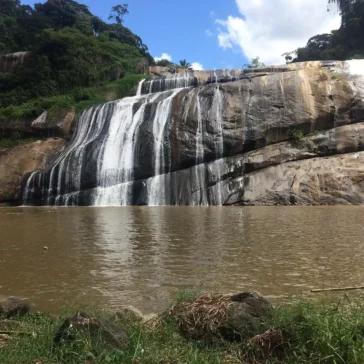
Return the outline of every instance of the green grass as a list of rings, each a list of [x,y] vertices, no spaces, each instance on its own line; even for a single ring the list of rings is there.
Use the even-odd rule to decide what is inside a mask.
[[[40,139],[38,138],[27,137],[25,138],[20,135],[21,134],[14,133],[12,136],[8,137],[1,137],[0,135],[0,151],[4,149],[11,148],[20,145],[22,145],[34,142]]]
[[[137,323],[121,324],[129,334],[131,344],[124,350],[107,350],[101,347],[91,347],[89,340],[81,340],[72,344],[63,344],[56,347],[53,343],[53,338],[55,334],[67,315],[63,314],[57,317],[52,317],[38,313],[35,313],[21,319],[21,327],[15,330],[28,333],[13,336],[0,351],[0,363],[7,364],[32,363],[36,360],[41,360],[43,364],[58,363],[76,364],[88,362],[95,363],[136,363],[156,364],[165,363],[195,363],[218,364],[223,363],[223,353],[212,349],[204,348],[198,343],[188,341],[177,332],[173,323],[163,320],[152,330],[148,329]],[[97,317],[104,316],[118,323],[117,319],[111,315],[103,313],[98,313]]]
[[[93,88],[82,88],[77,89],[70,94],[39,98],[20,105],[12,105],[4,108],[0,108],[0,120],[17,120],[25,118],[34,118],[38,116],[47,109],[48,117],[52,118],[60,111],[68,110],[74,107],[77,114],[88,108],[93,106],[132,95],[133,90],[141,79],[148,77],[148,75],[138,75],[130,74],[119,80],[105,84],[105,85]]]
[[[154,325],[145,325],[135,322],[120,322],[115,315],[101,311],[92,313],[97,317],[107,318],[122,326],[127,331],[131,344],[124,350],[107,350],[102,347],[93,347],[87,339],[57,346],[53,345],[53,337],[66,317],[75,312],[68,310],[57,316],[35,313],[23,318],[9,321],[15,323],[19,320],[20,324],[16,324],[14,331],[27,333],[19,335],[15,334],[0,351],[0,363],[9,364],[32,363],[39,359],[44,364],[66,363],[70,364],[89,363],[179,364],[186,363],[192,364],[259,363],[281,363],[300,364],[305,363],[320,364],[364,364],[364,301],[361,297],[351,301],[346,297],[339,302],[295,299],[281,306],[275,307],[267,323],[269,327],[280,330],[284,333],[284,356],[279,360],[271,353],[252,346],[249,342],[232,344],[227,342],[210,344],[186,339],[178,331],[172,320],[163,314]],[[196,292],[179,294],[177,302],[195,297]],[[0,331],[4,330],[0,319]]]
[[[296,300],[291,302],[291,304],[275,308],[271,322],[272,326],[284,329],[287,333],[289,342],[287,363],[328,363],[344,364],[357,363],[364,363],[364,302],[362,298],[356,298],[352,303],[346,295],[341,302],[330,302],[326,301],[316,302],[312,302],[304,300]]]

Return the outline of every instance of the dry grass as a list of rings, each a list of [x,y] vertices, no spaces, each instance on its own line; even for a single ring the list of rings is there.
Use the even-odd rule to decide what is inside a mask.
[[[200,295],[192,300],[179,302],[169,310],[169,315],[176,320],[179,328],[184,334],[191,338],[198,339],[205,339],[210,336],[219,334],[219,329],[227,324],[227,309],[231,302],[231,297],[232,296],[212,293],[206,293]]]

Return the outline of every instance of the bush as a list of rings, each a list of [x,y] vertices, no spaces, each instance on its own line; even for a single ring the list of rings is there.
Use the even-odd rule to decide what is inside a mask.
[[[302,130],[298,129],[293,129],[290,133],[290,137],[294,140],[298,142],[302,142],[305,137],[305,136]]]

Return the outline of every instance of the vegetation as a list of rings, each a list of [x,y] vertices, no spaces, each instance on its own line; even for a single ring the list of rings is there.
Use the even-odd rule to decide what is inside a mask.
[[[148,76],[146,75],[134,75],[130,74],[121,79],[101,86],[88,88],[75,88],[72,93],[47,97],[38,97],[20,105],[11,105],[6,107],[0,108],[0,120],[16,120],[29,117],[37,117],[43,112],[47,110],[51,116],[55,116],[60,111],[75,108],[76,113],[80,113],[87,108],[92,106],[132,95],[135,88],[139,81]]]
[[[192,65],[185,59],[183,60],[181,60],[179,66],[185,69],[191,69],[192,71]]]
[[[123,328],[131,339],[129,345],[124,350],[107,349],[103,346],[92,345],[86,338],[75,340],[58,345],[54,345],[53,338],[66,317],[74,313],[67,309],[59,316],[51,316],[44,314],[34,313],[24,317],[7,320],[0,320],[0,331],[10,333],[9,339],[5,341],[0,336],[0,362],[9,364],[28,363],[104,363],[146,364],[175,363],[217,364],[230,363],[284,363],[297,364],[310,363],[335,364],[359,364],[364,362],[364,312],[363,301],[361,297],[350,300],[347,295],[338,302],[327,300],[314,302],[295,298],[289,303],[274,308],[267,322],[269,329],[261,334],[242,342],[208,342],[189,339],[181,334],[173,320],[168,315],[164,314],[153,320],[145,323],[135,320],[124,321],[117,316],[104,311],[94,312],[94,316],[110,320]],[[191,299],[192,296],[187,295],[183,299]]]
[[[193,70],[192,64],[187,61],[186,59],[182,60],[180,60],[179,64],[174,63],[166,59],[162,59],[156,62],[157,67],[158,66],[165,67],[177,68],[181,68],[186,69]]]
[[[17,132],[15,132],[9,137],[0,137],[0,151],[4,149],[11,148],[16,146],[33,142],[34,142],[40,139],[39,138],[23,137],[21,133]]]
[[[163,67],[175,67],[175,64],[172,62],[166,59],[163,59],[156,62],[157,67],[158,66]]]
[[[260,62],[260,57],[255,57],[257,58],[253,58],[249,64],[245,64],[243,67],[245,68],[252,69],[260,67],[264,67],[266,65],[262,62]]]
[[[328,3],[337,3],[339,9],[342,17],[342,24],[340,28],[330,33],[317,35],[309,39],[307,45],[294,51],[283,54],[288,62],[294,57],[293,62],[316,60],[335,60],[356,59],[364,57],[364,43],[362,40],[364,36],[364,1],[360,0],[329,0]]]
[[[114,20],[114,24],[107,24],[90,12],[87,6],[80,4],[73,0],[49,0],[44,3],[37,3],[33,8],[27,5],[22,5],[20,0],[3,0],[0,9],[0,54],[5,54],[22,51],[30,51],[31,55],[27,64],[16,68],[14,72],[8,73],[0,73],[0,108],[5,108],[20,105],[39,103],[36,99],[57,95],[68,95],[81,88],[95,88],[111,81],[117,80],[127,74],[140,74],[145,73],[148,65],[155,62],[148,52],[148,48],[138,36],[122,25],[124,15],[128,13],[127,4],[114,6],[109,19]]]
[[[302,130],[298,129],[293,129],[290,133],[290,137],[294,140],[298,142],[302,142],[305,136]]]

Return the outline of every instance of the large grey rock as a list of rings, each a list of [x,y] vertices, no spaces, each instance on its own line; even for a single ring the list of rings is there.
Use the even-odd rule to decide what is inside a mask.
[[[210,84],[182,91],[173,100],[172,114],[164,142],[166,170],[176,171],[193,166],[196,162],[196,140],[199,117],[203,126],[203,148],[204,160],[208,162],[223,157],[233,156],[240,153],[244,153],[291,139],[292,130],[299,129],[305,134],[333,129],[362,121],[364,116],[364,107],[362,96],[351,83],[351,77],[341,73],[339,77],[318,63],[285,66],[284,70],[276,67],[274,72],[256,73],[256,77],[217,84]],[[153,174],[150,151],[152,143],[152,125],[145,124],[138,132],[137,149],[142,161],[136,172],[136,179],[149,177]],[[221,154],[217,148],[219,138],[223,138],[223,150]],[[219,107],[222,111],[222,115],[217,115],[217,102],[222,101]],[[194,72],[195,76],[201,81],[200,72]],[[221,116],[221,128],[216,120]]]
[[[134,112],[142,110],[143,118],[133,132],[132,139],[133,148],[132,165],[127,173],[132,179],[127,204],[144,205],[149,203],[148,194],[155,174],[163,173],[164,195],[163,204],[178,205],[216,204],[229,205],[320,204],[362,204],[364,200],[362,185],[362,152],[364,148],[364,77],[355,73],[361,61],[347,62],[310,62],[274,67],[266,67],[252,70],[208,71],[187,72],[190,87],[179,90],[173,98],[171,111],[161,134],[163,149],[155,139],[155,131],[159,119],[155,117],[162,101],[172,95],[173,90],[157,94],[158,87],[167,86],[166,78],[179,77],[177,68],[176,74],[168,74],[168,69],[154,68],[150,71],[162,77],[155,85],[150,80],[142,85],[153,91],[144,109],[140,109],[142,102],[137,100],[133,107]],[[84,119],[84,132],[93,120],[99,120],[88,135],[88,143],[78,140],[83,152],[73,151],[65,165],[72,167],[71,160],[83,170],[78,181],[60,187],[55,185],[49,190],[50,174],[57,183],[65,179],[56,168],[51,173],[49,169],[33,182],[31,203],[52,203],[57,200],[54,191],[65,190],[60,203],[87,205],[93,202],[100,182],[98,175],[105,138],[109,132],[110,119],[119,105],[116,101],[90,111]],[[107,187],[118,187],[123,180],[121,170],[118,166],[107,170]],[[33,128],[41,129],[48,119],[44,116],[33,123]],[[49,200],[37,201],[50,190],[54,193]],[[165,154],[159,158],[160,165],[156,173],[157,149]],[[66,173],[68,167],[62,169],[61,173]]]
[[[227,325],[221,329],[226,339],[233,340],[250,338],[264,331],[265,327],[265,321],[270,312],[271,306],[267,300],[256,292],[249,292],[247,293],[242,293],[231,297],[231,303],[227,308]]]
[[[30,310],[31,306],[26,302],[22,300],[15,298],[8,298],[8,299],[1,301],[0,302],[0,317],[11,318],[11,317],[22,316],[26,315]]]
[[[66,319],[54,338],[54,343],[57,344],[72,342],[77,339],[90,340],[93,346],[102,346],[111,349],[124,349],[129,343],[129,339],[126,333],[122,328],[111,321],[104,319],[94,317],[86,313],[77,313],[76,315],[70,318]]]
[[[203,294],[198,296],[193,300],[180,302],[169,311],[170,316],[176,321],[178,327],[183,334],[190,338],[195,339],[211,340],[213,341],[221,339],[232,341],[239,341],[251,338],[257,334],[264,332],[266,320],[270,312],[271,306],[269,302],[256,292],[245,292],[233,296],[210,293]]]

